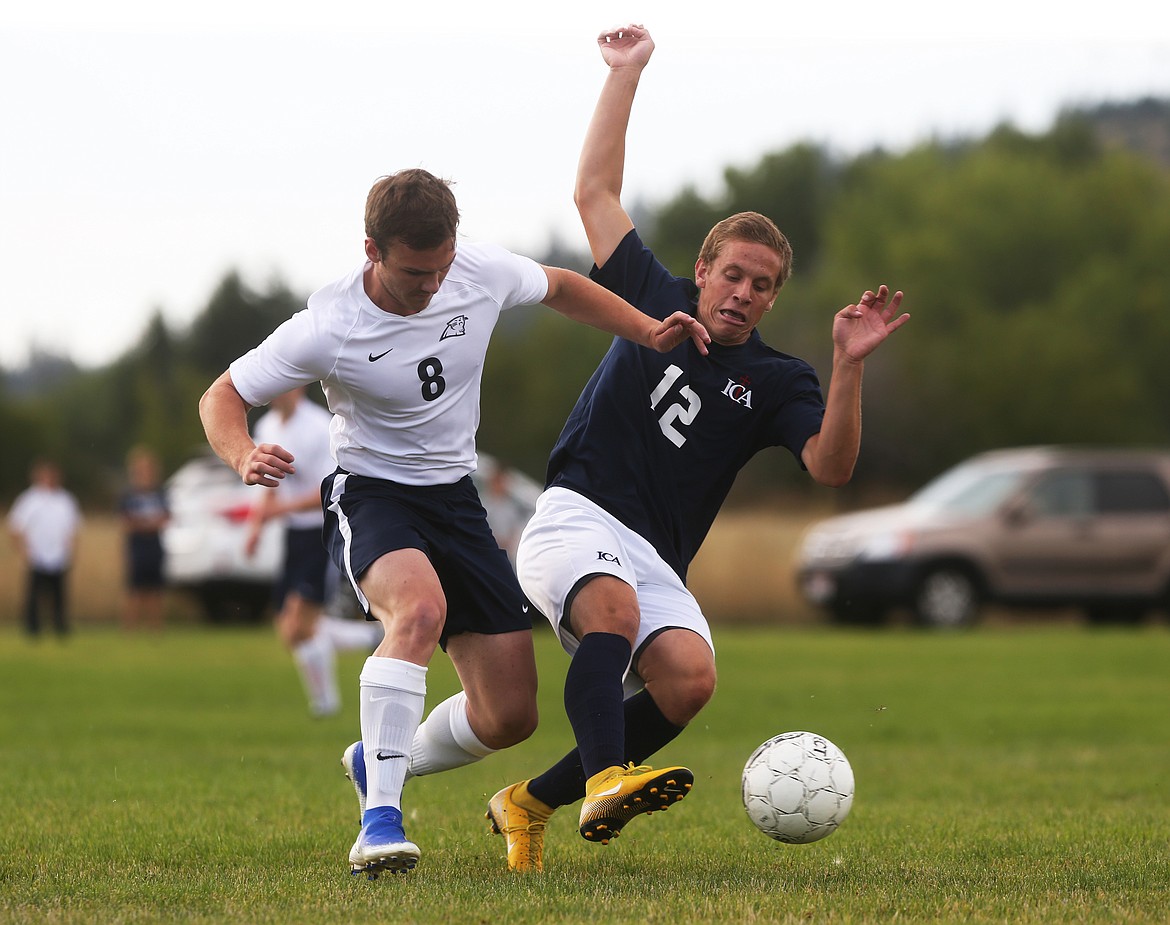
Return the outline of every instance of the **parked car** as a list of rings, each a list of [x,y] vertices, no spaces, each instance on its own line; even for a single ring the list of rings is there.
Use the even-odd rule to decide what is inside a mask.
[[[1135,622],[1149,610],[1170,604],[1170,452],[1036,447],[985,452],[947,471],[900,504],[831,517],[808,528],[796,556],[797,581],[805,597],[842,623],[880,622],[895,607],[908,607],[920,624],[955,628],[975,621],[983,604],[1077,607],[1095,622]]]
[[[264,526],[256,552],[251,558],[243,554],[249,511],[258,501],[257,494],[269,489],[244,485],[237,473],[209,452],[185,462],[165,483],[172,517],[163,533],[167,584],[197,597],[207,619],[213,622],[253,622],[263,618],[271,601],[272,589],[283,559],[283,531],[279,521],[271,521]],[[518,517],[523,524],[531,515],[541,486],[518,470],[508,470],[504,483],[511,521]],[[490,455],[479,453],[479,470],[472,476],[480,492],[486,496],[486,474],[494,472],[498,464]]]
[[[245,485],[236,472],[210,453],[186,461],[167,481],[166,490],[172,517],[163,532],[167,584],[193,594],[199,601],[207,619],[213,622],[255,621],[262,618],[272,597],[272,588],[283,557],[283,532],[279,523],[271,520],[263,529],[255,554],[249,558],[244,552],[249,511],[258,501],[258,493],[267,489]]]

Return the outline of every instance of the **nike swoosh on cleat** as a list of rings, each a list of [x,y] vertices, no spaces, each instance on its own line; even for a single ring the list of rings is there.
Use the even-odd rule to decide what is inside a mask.
[[[608,790],[601,792],[591,794],[592,797],[603,797],[619,793],[621,789],[621,783],[620,781]]]

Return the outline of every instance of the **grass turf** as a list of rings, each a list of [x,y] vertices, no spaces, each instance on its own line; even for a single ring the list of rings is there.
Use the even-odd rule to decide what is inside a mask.
[[[357,729],[356,682],[361,656],[342,658],[347,703],[342,717],[310,720],[289,658],[268,630],[178,630],[155,638],[94,631],[33,644],[9,631],[0,638],[0,922],[590,922],[1165,922],[1170,903],[1170,680],[1170,632],[1160,625],[1129,632],[1033,626],[955,634],[738,629],[716,632],[721,683],[713,702],[655,762],[687,764],[697,774],[694,792],[669,812],[634,821],[609,847],[588,844],[577,836],[574,810],[558,812],[549,827],[545,874],[520,878],[504,870],[502,839],[488,835],[483,806],[499,787],[542,770],[571,745],[560,697],[566,659],[548,633],[537,634],[543,724],[531,740],[469,768],[411,782],[406,794],[407,832],[424,851],[415,873],[371,882],[349,876],[345,856],[358,826],[356,802],[337,760]],[[739,801],[739,773],[752,748],[776,732],[802,728],[824,733],[847,752],[859,781],[854,811],[836,835],[810,846],[787,846],[767,840],[749,825]],[[428,703],[454,690],[454,673],[441,653],[431,666]]]

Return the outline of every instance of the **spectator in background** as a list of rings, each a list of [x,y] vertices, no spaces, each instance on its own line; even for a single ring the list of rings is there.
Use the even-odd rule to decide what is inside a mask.
[[[42,601],[47,600],[51,610],[54,627],[59,636],[64,637],[69,631],[66,606],[66,578],[75,553],[77,532],[81,522],[80,509],[74,496],[62,487],[60,468],[50,460],[39,460],[32,466],[30,486],[16,498],[8,517],[9,530],[26,567],[27,577],[27,591],[25,613],[25,629],[31,637],[38,637],[41,629],[40,610]]]
[[[509,470],[501,463],[493,460],[486,466],[487,470],[481,501],[486,511],[489,525],[498,544],[507,554],[514,567],[516,551],[521,535],[530,513],[518,500],[511,490],[511,476]],[[480,456],[481,465],[486,461]]]
[[[323,514],[320,489],[322,480],[334,470],[329,431],[332,414],[309,399],[303,386],[277,396],[255,426],[256,443],[280,444],[296,456],[296,468],[272,491],[263,493],[260,504],[253,510],[244,552],[254,555],[264,524],[278,518],[284,525],[284,561],[276,586],[276,632],[292,654],[309,701],[310,712],[317,717],[336,714],[341,708],[335,652],[348,649],[372,651],[382,639],[381,624],[344,620],[324,615],[325,605],[338,578],[322,539]]]
[[[161,630],[163,625],[164,577],[164,554],[161,533],[170,516],[166,497],[161,485],[160,465],[156,453],[145,447],[135,447],[127,456],[127,487],[120,500],[119,509],[125,540],[127,594],[122,625],[127,630],[142,628]]]

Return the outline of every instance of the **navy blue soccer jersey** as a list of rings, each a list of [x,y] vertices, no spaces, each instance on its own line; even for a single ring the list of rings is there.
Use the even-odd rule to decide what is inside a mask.
[[[711,345],[705,358],[689,340],[665,355],[617,338],[581,393],[551,454],[545,484],[570,489],[593,500],[654,545],[664,560],[683,578],[739,472],[754,454],[770,446],[784,446],[798,459],[806,441],[820,430],[825,406],[816,373],[806,361],[772,350],[755,330],[744,344],[732,346]],[[592,278],[652,316],[662,319],[677,310],[696,313],[699,290],[693,281],[672,276],[632,229],[602,268],[593,268]]]

